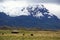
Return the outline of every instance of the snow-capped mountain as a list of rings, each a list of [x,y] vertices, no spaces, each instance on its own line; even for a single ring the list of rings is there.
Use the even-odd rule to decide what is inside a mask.
[[[33,6],[29,6],[22,8],[20,8],[19,12],[17,11],[14,12],[19,14],[20,15],[13,17],[9,16],[11,15],[6,15],[6,13],[2,12],[0,12],[0,26],[4,26],[5,25],[10,26],[14,26],[19,27],[17,26],[21,27],[19,26],[31,28],[34,27],[45,29],[60,29],[60,19],[57,19],[59,18],[50,12],[48,12],[50,11],[43,6],[45,5],[35,5]],[[21,14],[22,14],[22,15],[21,16]]]

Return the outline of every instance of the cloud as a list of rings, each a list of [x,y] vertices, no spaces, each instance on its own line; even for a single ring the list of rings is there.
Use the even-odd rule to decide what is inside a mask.
[[[60,0],[27,0],[28,2],[39,3],[51,3],[60,4]]]
[[[60,4],[60,0],[0,0],[0,2],[5,1],[26,1],[36,3],[40,2],[38,3],[56,3]]]
[[[20,14],[19,7],[21,7],[21,6],[26,6],[25,3],[27,4],[29,4],[29,1],[31,4],[34,3],[35,4],[35,3],[46,3],[43,5],[46,6],[47,9],[58,17],[60,18],[60,5],[57,5],[57,4],[60,4],[60,1],[59,0],[43,0],[43,1],[42,0],[0,0],[0,13],[1,11],[5,12],[6,14],[9,14],[9,15],[15,15],[16,17],[17,15],[22,15]],[[22,3],[24,3],[24,5],[21,5]],[[25,2],[25,1],[27,1],[28,3]],[[13,1],[13,2],[10,2],[10,1]],[[17,1],[20,1],[20,2],[17,2]],[[24,1],[24,2],[21,2],[21,1]],[[6,2],[9,1],[9,2]],[[56,3],[54,4],[54,3]],[[16,11],[18,11],[16,12]],[[4,2],[5,1],[5,2]],[[25,2],[25,3],[24,3]],[[18,8],[17,8],[18,7]]]
[[[49,10],[49,12],[55,15],[60,19],[60,5],[48,3],[49,4],[44,3],[43,5]]]
[[[5,0],[0,0],[0,2],[3,2]]]

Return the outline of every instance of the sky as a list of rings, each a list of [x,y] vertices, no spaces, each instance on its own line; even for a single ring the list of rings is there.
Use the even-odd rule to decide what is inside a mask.
[[[9,1],[26,1],[34,3],[39,3],[37,2],[42,3],[53,3],[60,4],[60,0],[0,0],[0,2]]]
[[[59,19],[60,17],[60,0],[0,0],[0,11],[3,11],[7,13],[7,14],[10,12],[10,14],[8,14],[14,16],[15,15],[15,16],[20,14],[19,13],[19,12],[16,13],[18,14],[14,14],[16,10],[17,12],[18,10],[17,7],[20,7],[27,6],[30,2],[31,4],[42,3],[51,13],[55,14]],[[12,9],[12,13],[11,11]],[[10,11],[8,12],[6,11]],[[22,3],[23,3],[23,4],[22,5]],[[4,10],[4,8],[5,8],[5,9]]]

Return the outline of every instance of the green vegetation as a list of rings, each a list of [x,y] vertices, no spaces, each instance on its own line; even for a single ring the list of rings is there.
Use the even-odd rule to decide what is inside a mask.
[[[60,31],[30,31],[18,30],[0,30],[0,40],[60,40]],[[20,32],[18,33],[11,33],[13,32]],[[34,35],[31,35],[32,34]]]

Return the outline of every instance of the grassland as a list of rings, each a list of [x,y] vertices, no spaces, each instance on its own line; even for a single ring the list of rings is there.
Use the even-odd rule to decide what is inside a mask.
[[[16,30],[20,33],[10,33],[14,31],[12,30],[0,30],[0,40],[60,40],[60,31],[28,31],[20,30]],[[24,34],[24,35],[23,36],[23,34]],[[31,35],[32,34],[34,35]]]

